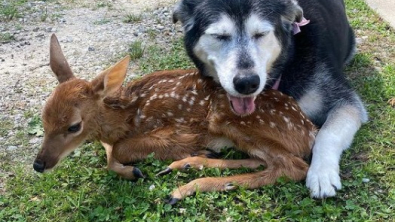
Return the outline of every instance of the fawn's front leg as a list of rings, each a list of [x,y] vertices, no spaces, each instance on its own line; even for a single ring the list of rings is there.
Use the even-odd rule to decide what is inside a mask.
[[[107,169],[113,171],[123,178],[132,180],[144,177],[142,173],[137,167],[129,166],[124,165],[114,158],[113,153],[113,146],[109,144],[105,143],[101,141],[101,143],[105,149],[106,150],[107,160]]]
[[[122,163],[128,163],[133,162],[147,158],[147,156],[154,153],[154,159],[165,160],[177,160],[185,158],[196,152],[203,150],[200,134],[192,133],[186,130],[182,131],[174,126],[170,126],[157,129],[148,133],[142,133],[129,138],[127,138],[115,144],[113,152],[114,157]]]

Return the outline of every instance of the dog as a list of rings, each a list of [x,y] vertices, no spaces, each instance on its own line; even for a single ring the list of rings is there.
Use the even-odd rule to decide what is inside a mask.
[[[357,131],[369,118],[360,98],[347,81],[343,71],[344,66],[351,60],[356,51],[353,31],[348,22],[345,11],[345,6],[343,0],[191,0],[180,0],[174,8],[173,17],[174,22],[180,21],[183,25],[185,50],[202,75],[211,77],[225,89],[231,107],[234,113],[242,116],[252,114],[256,108],[255,97],[266,88],[275,88],[295,98],[302,110],[320,129],[315,141],[311,163],[306,180],[306,186],[310,189],[311,197],[320,198],[335,196],[337,190],[341,189],[341,180],[339,176],[339,163],[342,151],[350,146]]]

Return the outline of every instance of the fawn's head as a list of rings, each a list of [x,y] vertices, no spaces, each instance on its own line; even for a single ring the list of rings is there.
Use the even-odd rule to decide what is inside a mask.
[[[54,167],[60,160],[66,156],[92,135],[100,131],[96,123],[98,118],[100,102],[103,98],[117,91],[121,86],[125,77],[130,57],[126,57],[116,64],[99,74],[95,79],[90,82],[75,77],[64,56],[56,36],[54,34],[51,36],[50,49],[50,66],[59,83],[47,101],[42,114],[43,127],[45,132],[44,139],[41,149],[34,162],[33,167],[36,171],[41,172]]]

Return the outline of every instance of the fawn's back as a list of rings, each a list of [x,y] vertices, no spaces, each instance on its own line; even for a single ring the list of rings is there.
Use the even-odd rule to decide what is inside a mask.
[[[210,146],[212,140],[220,138],[228,138],[231,143],[248,152],[248,143],[259,144],[280,144],[287,150],[299,156],[305,156],[309,155],[316,131],[315,127],[303,114],[294,100],[278,91],[272,90],[265,91],[256,98],[257,110],[248,116],[238,116],[231,110],[225,91],[211,80],[203,77],[195,70],[174,70],[157,72],[150,74],[132,82],[115,97],[109,97],[104,100],[106,105],[116,109],[128,109],[131,115],[130,120],[131,130],[137,134],[150,132],[162,127],[171,127],[175,132],[179,131],[179,134],[193,134],[197,135],[191,146],[204,147]]]

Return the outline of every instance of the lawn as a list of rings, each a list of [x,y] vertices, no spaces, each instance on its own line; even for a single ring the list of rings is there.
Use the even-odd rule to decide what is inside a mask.
[[[0,164],[7,170],[15,174],[6,181],[7,194],[0,196],[0,221],[393,221],[395,202],[395,109],[388,101],[395,97],[395,32],[372,11],[367,7],[363,0],[347,0],[347,11],[360,43],[358,53],[346,70],[348,76],[353,86],[365,102],[369,113],[370,121],[359,131],[351,148],[344,153],[341,164],[341,173],[343,189],[339,191],[336,197],[322,200],[310,199],[308,190],[302,182],[279,181],[276,185],[263,187],[255,190],[238,189],[234,191],[218,193],[199,193],[180,202],[174,206],[167,205],[165,200],[174,188],[196,178],[206,176],[225,176],[248,171],[247,169],[231,170],[205,169],[201,171],[191,170],[184,172],[174,172],[159,178],[154,175],[166,167],[170,163],[155,160],[151,158],[137,165],[147,177],[134,182],[119,179],[115,174],[105,170],[106,163],[104,149],[97,143],[87,143],[68,157],[54,170],[45,174],[38,174],[22,165],[6,163]],[[176,40],[170,50],[158,46],[151,46],[145,49],[142,56],[136,56],[141,74],[159,69],[186,68],[192,66],[184,52],[181,40]],[[239,157],[238,153],[231,151],[228,157]],[[38,124],[32,123],[32,127],[37,128]]]

